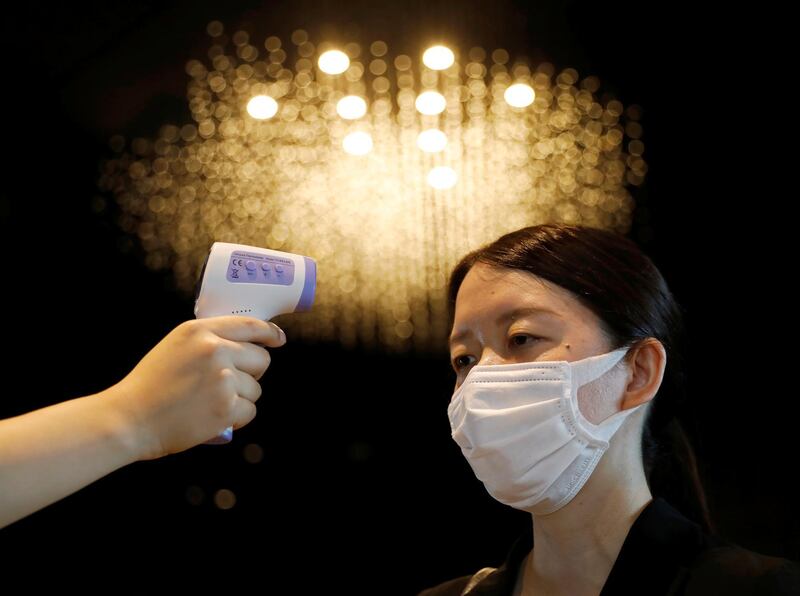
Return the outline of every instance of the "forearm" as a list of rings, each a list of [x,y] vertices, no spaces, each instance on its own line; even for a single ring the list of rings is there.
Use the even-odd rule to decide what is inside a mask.
[[[0,528],[5,526],[74,492],[103,476],[138,459],[132,436],[124,421],[105,392],[63,402],[9,419],[0,420]]]

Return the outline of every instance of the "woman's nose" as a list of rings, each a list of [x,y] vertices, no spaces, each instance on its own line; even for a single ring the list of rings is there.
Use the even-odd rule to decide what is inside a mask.
[[[492,350],[487,348],[483,353],[480,360],[475,364],[484,365],[503,364],[507,363],[506,359],[502,356]]]

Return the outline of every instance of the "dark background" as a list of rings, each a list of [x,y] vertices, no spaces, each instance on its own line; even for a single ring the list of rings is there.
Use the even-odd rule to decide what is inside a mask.
[[[2,18],[2,225],[3,307],[6,344],[0,416],[6,417],[104,389],[119,380],[176,324],[193,316],[191,299],[174,291],[168,275],[146,270],[137,249],[114,225],[111,206],[95,211],[97,170],[111,134],[152,137],[163,122],[188,123],[186,60],[207,60],[207,22],[221,19],[228,34],[243,27],[257,46],[272,33],[288,44],[291,31],[304,27],[316,43],[336,27],[364,45],[383,38],[392,54],[418,51],[430,36],[446,35],[464,49],[477,45],[577,69],[582,77],[592,73],[626,105],[642,105],[648,173],[645,186],[634,190],[638,203],[632,235],[659,266],[687,313],[690,392],[699,433],[697,446],[720,533],[741,545],[768,554],[800,559],[800,530],[789,485],[795,473],[793,428],[798,410],[790,326],[794,314],[788,290],[794,269],[786,264],[791,224],[774,145],[761,133],[781,126],[774,79],[764,78],[755,35],[761,28],[752,7],[745,14],[701,12],[700,3],[582,2],[312,2],[172,1],[8,5]],[[331,587],[348,594],[411,594],[425,586],[499,562],[528,516],[494,502],[475,478],[449,434],[446,410],[454,380],[446,358],[394,357],[331,345],[301,345],[290,338],[287,346],[273,351],[257,419],[224,447],[202,446],[165,459],[131,465],[0,532],[5,578],[23,577],[22,562],[41,564],[41,574],[24,576],[29,583],[55,579],[50,570],[65,563],[60,585],[92,586],[100,569],[114,571],[127,587],[147,586],[160,568],[175,582],[225,578],[265,588],[288,580],[302,594]],[[238,503],[229,511],[214,507],[212,496],[219,488],[234,490]],[[242,458],[243,446],[256,442],[264,448],[264,460],[253,465]],[[198,486],[205,498],[196,506],[186,500],[187,487]]]

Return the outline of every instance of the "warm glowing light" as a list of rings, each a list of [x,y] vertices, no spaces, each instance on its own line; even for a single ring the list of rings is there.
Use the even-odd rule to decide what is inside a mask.
[[[594,75],[581,79],[577,71],[540,61],[533,65],[501,48],[472,46],[453,50],[460,67],[437,72],[419,52],[396,53],[380,38],[342,40],[342,51],[324,52],[304,29],[296,29],[285,40],[273,35],[262,41],[214,22],[208,26],[213,52],[186,62],[188,119],[163,125],[153,137],[113,135],[108,142],[113,155],[101,165],[98,186],[107,196],[91,203],[99,217],[114,217],[123,232],[117,243],[122,252],[141,251],[146,266],[155,271],[171,270],[177,289],[192,297],[208,249],[214,241],[242,243],[310,256],[316,260],[320,282],[311,312],[281,315],[274,320],[296,343],[335,342],[348,349],[364,347],[400,353],[418,350],[446,357],[449,331],[443,292],[452,264],[469,251],[512,230],[545,222],[577,223],[628,234],[636,207],[630,188],[646,183],[649,148],[641,122],[643,108],[615,100]],[[211,502],[212,507],[236,508],[236,495],[226,489],[189,487],[186,505]],[[258,465],[267,459],[259,445],[251,444],[242,453],[245,463]]]
[[[437,129],[429,129],[420,133],[417,138],[417,145],[421,150],[432,153],[441,151],[447,146],[447,137],[444,132]]]
[[[444,166],[432,168],[427,177],[428,183],[435,188],[440,189],[447,189],[455,186],[457,179],[457,174],[452,168]]]
[[[535,96],[534,89],[528,85],[523,83],[520,83],[509,86],[504,93],[504,100],[510,105],[514,107],[523,108],[533,103]]]
[[[435,115],[444,111],[446,106],[446,101],[443,95],[435,91],[426,91],[417,96],[415,103],[415,107],[420,113],[428,115]]]
[[[234,492],[228,489],[218,489],[214,495],[214,504],[220,509],[227,510],[233,508],[236,503],[236,496]]]
[[[346,71],[350,64],[349,57],[344,52],[337,50],[330,50],[321,54],[318,60],[318,67],[324,72],[331,75],[340,74]]]
[[[251,117],[262,120],[272,118],[278,112],[278,104],[273,98],[265,95],[257,95],[249,100],[246,107],[247,111]]]
[[[365,115],[367,109],[367,105],[364,99],[358,96],[350,95],[342,98],[337,102],[336,109],[337,113],[343,118],[348,119],[358,119]]]
[[[444,46],[439,45],[428,48],[424,53],[422,59],[424,64],[428,67],[435,70],[443,70],[448,68],[453,64],[455,59],[454,54],[450,49]]]
[[[249,443],[243,450],[243,456],[245,460],[249,463],[254,464],[260,463],[262,461],[264,453],[263,448],[259,445],[255,443]]]
[[[372,138],[369,133],[359,131],[348,134],[343,140],[343,147],[346,152],[355,155],[364,155],[371,151],[373,144]]]

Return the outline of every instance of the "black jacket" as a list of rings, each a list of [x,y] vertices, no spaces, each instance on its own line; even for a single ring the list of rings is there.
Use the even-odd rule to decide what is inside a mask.
[[[656,496],[641,512],[629,531],[600,596],[634,595],[659,596],[761,596],[784,595],[800,596],[800,563],[788,559],[759,554],[704,532],[701,526],[688,519],[662,498]],[[529,522],[526,530],[513,544],[505,560],[499,568],[486,567],[473,574],[453,579],[423,591],[417,596],[511,596],[521,563],[533,546],[533,532]]]

